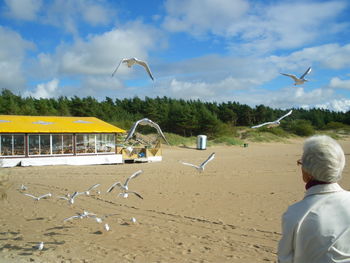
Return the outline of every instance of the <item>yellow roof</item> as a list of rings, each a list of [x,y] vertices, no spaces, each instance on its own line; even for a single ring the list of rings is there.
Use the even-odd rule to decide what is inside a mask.
[[[97,118],[93,117],[68,117],[46,116],[30,116],[8,115],[0,115],[0,133],[123,133],[127,131],[105,122]]]

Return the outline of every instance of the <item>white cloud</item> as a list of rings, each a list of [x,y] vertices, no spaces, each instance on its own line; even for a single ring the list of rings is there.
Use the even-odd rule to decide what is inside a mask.
[[[349,25],[347,24],[333,22],[345,9],[348,4],[344,1],[312,2],[294,1],[274,2],[261,4],[257,2],[245,0],[223,0],[219,1],[213,0],[208,0],[204,1],[194,0],[182,1],[168,0],[165,4],[167,12],[163,25],[168,30],[174,32],[186,32],[194,36],[212,34],[224,37],[229,41],[233,42],[228,46],[233,52],[242,54],[244,51],[249,52],[266,52],[280,48],[284,49],[291,48],[297,48],[304,44],[309,44],[316,40],[322,39],[331,33],[340,32]]]
[[[191,34],[198,35],[204,34],[208,31],[215,34],[221,35],[225,35],[227,26],[238,21],[238,20],[243,14],[247,12],[249,5],[246,0],[191,0],[189,1],[185,0],[179,1],[173,0],[169,0],[164,4],[169,15],[165,18],[164,27],[171,31],[181,31],[190,32]]]
[[[350,90],[350,80],[343,80],[337,77],[335,77],[331,79],[329,86],[331,88],[337,88]]]
[[[25,92],[24,96],[30,96],[38,99],[41,98],[47,98],[56,97],[57,95],[57,91],[59,87],[58,84],[59,84],[59,80],[58,79],[54,79],[46,83],[37,84],[36,89],[34,92],[30,92],[30,91]]]
[[[21,20],[35,20],[40,9],[42,4],[42,0],[5,0],[6,7],[5,8],[5,15],[6,15],[13,18]]]
[[[316,105],[316,107],[324,109],[327,109],[340,112],[346,112],[350,110],[350,99],[335,99],[328,102],[327,102],[323,104]]]
[[[25,58],[25,51],[34,48],[34,44],[30,42],[25,40],[17,33],[4,27],[0,26],[0,72],[1,70],[0,79],[0,87],[12,90],[16,93],[23,89],[26,81],[25,73],[22,67],[23,62]]]

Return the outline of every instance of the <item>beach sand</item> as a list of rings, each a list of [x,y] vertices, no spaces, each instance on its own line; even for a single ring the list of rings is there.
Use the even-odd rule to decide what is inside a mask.
[[[284,143],[249,143],[249,147],[230,146],[218,146],[201,149],[163,146],[163,162],[110,165],[21,167],[4,169],[10,176],[11,187],[8,191],[6,200],[0,202],[1,211],[0,222],[0,262],[259,262],[275,262],[278,242],[281,236],[281,216],[288,206],[304,197],[304,186],[296,160],[301,157],[303,141],[298,139]],[[140,168],[145,172],[129,183],[129,188],[144,196],[143,200],[131,195],[126,199],[118,197],[118,191],[105,192],[116,181],[123,181]],[[76,191],[84,191],[92,185],[100,182],[100,195],[93,191],[90,196],[78,196],[72,206],[57,197]],[[180,164],[180,160],[200,165],[212,151],[216,153],[215,159],[207,165],[204,173],[198,173],[194,168]],[[103,223],[99,223],[92,219],[78,219],[62,222],[66,218],[84,210],[94,213],[103,218]],[[50,192],[53,196],[45,200],[35,201],[18,190],[22,183],[29,188],[24,192],[39,195]],[[350,166],[346,165],[340,185],[345,189],[350,190]],[[349,162],[350,140],[340,141]],[[42,241],[46,244],[41,252],[32,248]],[[110,231],[105,231],[104,223],[108,223]],[[131,222],[132,217],[136,218],[136,223]]]

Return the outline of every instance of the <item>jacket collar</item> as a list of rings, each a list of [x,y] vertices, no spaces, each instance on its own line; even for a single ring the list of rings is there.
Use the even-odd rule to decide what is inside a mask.
[[[335,192],[344,191],[346,190],[342,189],[338,183],[331,183],[329,184],[321,184],[311,187],[306,191],[305,196],[306,197],[311,195],[328,193]]]

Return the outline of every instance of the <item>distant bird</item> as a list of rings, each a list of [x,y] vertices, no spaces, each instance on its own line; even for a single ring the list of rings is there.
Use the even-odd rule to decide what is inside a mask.
[[[148,125],[155,128],[167,144],[169,145],[169,143],[165,137],[159,125],[151,120],[147,118],[143,118],[135,122],[132,127],[129,131],[125,140],[126,141],[127,141],[133,136],[136,129],[138,125]]]
[[[143,197],[141,195],[134,191],[125,191],[123,192],[118,194],[118,196],[122,196],[124,198],[128,198],[129,194],[131,193],[135,195],[141,199],[143,199]]]
[[[74,203],[74,199],[79,195],[85,194],[85,192],[74,192],[70,197],[70,194],[67,194],[67,196],[61,196],[58,198],[66,200],[71,204],[73,204]]]
[[[95,218],[96,216],[97,215],[84,210],[83,213],[76,213],[78,214],[67,218],[63,220],[64,222],[67,221],[74,219],[81,219],[91,217]]]
[[[44,242],[40,242],[37,246],[38,251],[39,250],[43,250],[44,246]]]
[[[131,220],[131,222],[135,224],[137,221],[135,217],[132,217]]]
[[[114,183],[107,191],[107,193],[111,192],[117,185],[122,191],[123,192],[118,195],[122,195],[125,198],[127,198],[129,193],[133,193],[134,194],[138,197],[142,199],[143,199],[142,196],[137,193],[133,191],[129,191],[129,189],[128,184],[130,180],[135,178],[139,176],[142,172],[143,174],[143,170],[138,170],[138,171],[134,173],[129,177],[126,180],[124,184],[123,184],[119,181]]]
[[[199,165],[195,165],[190,163],[185,162],[181,162],[182,164],[194,167],[195,168],[200,172],[203,172],[205,167],[207,163],[213,160],[215,156],[215,155],[214,151],[205,161],[198,166]]]
[[[154,78],[148,65],[145,61],[142,61],[134,57],[132,58],[125,58],[121,60],[116,68],[112,74],[112,78],[116,72],[121,64],[123,63],[127,64],[127,65],[130,69],[134,64],[138,64],[144,67],[148,74],[152,80],[153,82],[154,80]]]
[[[104,227],[106,231],[109,231],[110,229],[109,225],[106,223],[105,223]]]
[[[258,128],[263,126],[268,125],[269,128],[272,127],[280,125],[280,121],[284,118],[292,114],[292,110],[289,111],[289,112],[278,119],[274,121],[270,122],[263,123],[255,126],[250,127],[253,128]]]
[[[84,192],[86,195],[90,195],[90,191],[93,190],[99,186],[100,186],[100,184],[96,184],[92,186],[91,186],[88,190]]]
[[[25,193],[24,195],[31,197],[36,201],[40,201],[38,200],[45,198],[53,196],[50,194],[52,193],[45,194],[37,197],[33,195]]]
[[[306,75],[310,73],[312,69],[311,68],[310,66],[305,72],[304,74],[299,77],[299,78],[292,74],[280,73],[281,74],[287,76],[291,78],[295,81],[294,85],[299,85],[303,84],[308,81],[308,80],[304,78]]]
[[[28,187],[23,184],[21,184],[21,186],[19,190],[24,191],[28,189]]]

